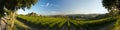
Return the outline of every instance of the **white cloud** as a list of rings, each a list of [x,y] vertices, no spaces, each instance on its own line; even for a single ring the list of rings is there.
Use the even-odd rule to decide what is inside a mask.
[[[54,4],[47,3],[45,4],[41,4],[40,7],[47,7],[51,5],[52,5]]]
[[[33,11],[31,11],[26,9],[25,10],[24,12],[22,9],[20,9],[15,13],[20,14],[24,14],[24,15],[29,13]]]
[[[46,7],[48,7],[50,4],[51,3],[46,3]]]
[[[21,9],[20,8],[17,12],[17,14],[27,14]]]

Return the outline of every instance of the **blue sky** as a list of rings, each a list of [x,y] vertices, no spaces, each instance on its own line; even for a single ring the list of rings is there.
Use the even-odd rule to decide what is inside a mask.
[[[34,12],[38,14],[45,15],[52,15],[65,14],[102,14],[107,13],[107,10],[103,7],[101,1],[103,0],[38,0],[38,4],[37,2],[35,5],[30,8],[32,9],[25,9],[25,11],[22,11],[22,9],[18,9],[20,10],[16,12],[19,14],[26,14],[32,12]]]

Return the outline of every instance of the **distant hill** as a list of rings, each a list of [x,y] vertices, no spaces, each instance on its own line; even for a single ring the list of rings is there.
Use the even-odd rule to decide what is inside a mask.
[[[70,14],[68,15],[50,15],[53,17],[66,17],[74,19],[77,18],[90,19],[94,20],[92,19],[98,19],[108,17],[108,15],[106,14]]]

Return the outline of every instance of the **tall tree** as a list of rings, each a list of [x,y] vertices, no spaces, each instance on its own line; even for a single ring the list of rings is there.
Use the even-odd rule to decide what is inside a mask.
[[[31,9],[29,8],[37,2],[37,0],[0,0],[0,10],[1,14],[4,14],[5,10],[9,11],[8,15],[9,14],[10,21],[9,19],[8,24],[10,24],[9,29],[7,30],[12,30],[14,25],[14,22],[16,14],[15,12],[19,9],[24,9],[22,10],[26,9],[24,8]]]
[[[117,15],[120,15],[120,0],[103,0],[102,3],[105,8],[108,9],[110,15],[117,17],[117,20],[115,24],[115,29],[113,30],[120,30],[120,17],[119,19],[120,16]]]
[[[119,15],[120,13],[120,0],[103,0],[102,3],[104,7],[108,10],[109,14],[113,16],[113,15],[116,16],[114,15]]]

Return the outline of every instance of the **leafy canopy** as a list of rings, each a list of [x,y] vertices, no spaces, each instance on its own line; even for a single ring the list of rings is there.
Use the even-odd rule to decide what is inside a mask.
[[[26,9],[24,8],[30,9],[31,6],[35,4],[38,0],[0,0],[0,15],[4,15],[5,9],[15,12],[16,11],[19,9]]]
[[[102,3],[105,8],[108,9],[109,13],[114,14],[120,14],[120,0],[103,0]]]

